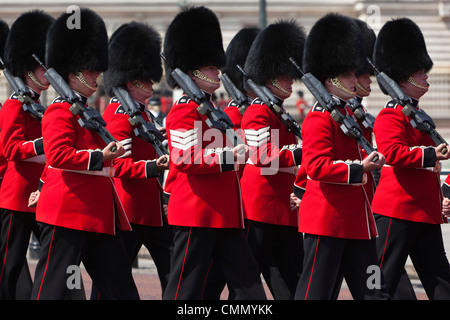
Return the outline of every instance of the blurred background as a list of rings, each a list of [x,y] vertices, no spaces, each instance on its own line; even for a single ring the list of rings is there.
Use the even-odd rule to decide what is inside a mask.
[[[397,17],[408,17],[416,22],[424,34],[429,53],[435,64],[429,75],[430,90],[421,100],[421,105],[435,121],[440,132],[446,139],[450,139],[450,0],[394,0],[386,1],[342,0],[338,1],[326,0],[207,0],[203,1],[185,0],[87,0],[75,1],[53,0],[0,0],[0,18],[11,25],[20,14],[32,9],[41,9],[56,17],[67,11],[69,6],[89,7],[103,17],[110,35],[122,24],[134,20],[145,22],[158,30],[162,37],[173,18],[183,7],[197,5],[207,6],[215,12],[220,20],[223,36],[224,50],[232,38],[242,27],[257,26],[263,27],[280,19],[294,19],[305,28],[306,33],[318,19],[328,12],[337,12],[366,21],[374,30],[376,35],[386,20]],[[305,116],[315,99],[301,83],[296,83],[291,97],[285,102],[285,106],[291,115],[300,120]],[[365,105],[375,117],[389,98],[382,94],[374,77],[371,96],[365,99]],[[170,109],[174,100],[181,93],[170,91],[164,80],[154,86],[156,96],[161,98],[161,111],[166,114]],[[101,112],[109,100],[101,86],[98,91],[89,102]],[[4,77],[0,77],[0,97],[1,103],[11,94],[12,90]],[[220,106],[230,99],[222,86],[216,93],[216,101]],[[42,97],[43,104],[48,105],[57,94],[50,88]],[[302,93],[306,104],[301,108],[296,106]]]

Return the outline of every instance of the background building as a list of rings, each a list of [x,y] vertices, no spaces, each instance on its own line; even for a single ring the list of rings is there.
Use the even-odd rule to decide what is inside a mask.
[[[206,0],[202,1],[186,0],[90,0],[67,1],[61,0],[0,0],[0,18],[11,25],[20,14],[32,9],[41,9],[56,17],[67,10],[70,5],[91,8],[104,18],[110,35],[122,24],[134,20],[145,22],[155,27],[163,36],[169,24],[182,7],[189,5],[204,5],[210,8],[217,14],[221,24],[225,49],[232,38],[241,27],[269,24],[280,19],[295,19],[308,31],[321,16],[332,11],[364,20],[378,33],[384,22],[396,17],[408,17],[415,21],[422,29],[430,55],[434,62],[429,81],[431,85],[429,93],[422,99],[421,104],[435,120],[441,134],[450,140],[450,0],[406,0],[386,1],[342,0],[338,1],[328,0]],[[388,97],[382,94],[373,78],[373,92],[366,102],[369,111],[376,115],[384,105]],[[293,116],[298,116],[295,106],[298,90],[303,90],[306,98],[311,104],[315,101],[306,88],[300,83],[295,83],[293,96],[284,103]],[[11,92],[10,87],[4,77],[0,77],[0,100],[4,101]],[[56,93],[51,89],[42,96],[44,105],[50,103]],[[103,90],[100,90],[90,103],[102,104]],[[162,93],[166,92],[167,86],[164,81],[155,87]],[[222,87],[217,94],[225,92]],[[175,99],[178,93],[174,92]]]

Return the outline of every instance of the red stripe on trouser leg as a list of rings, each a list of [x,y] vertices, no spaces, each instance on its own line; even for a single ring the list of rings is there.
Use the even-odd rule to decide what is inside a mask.
[[[389,223],[388,230],[387,232],[385,244],[382,256],[380,260],[380,270],[382,267],[383,261],[385,254],[386,250],[389,237],[391,224],[392,220],[392,218],[390,218]]]
[[[8,248],[10,236],[11,226],[13,218],[13,214],[11,211],[10,224],[9,222],[8,233],[5,247],[5,251],[2,268],[0,275],[0,283],[2,282],[2,278],[4,269],[6,262],[6,260]]]
[[[312,279],[314,269],[316,260],[320,237],[318,235],[317,240],[315,251],[313,262],[312,269],[311,267],[311,272],[310,276],[306,293],[305,298],[306,301],[307,299],[308,294]]]
[[[187,254],[190,241],[191,231],[192,233],[192,228],[190,228],[189,235],[186,247],[185,255],[184,256],[183,263],[180,275],[179,280],[175,297],[175,300],[177,300],[177,298],[179,291],[180,286],[182,277],[185,264]]]
[[[53,227],[52,235],[50,244],[48,252],[46,264],[43,276],[41,282],[39,290],[37,297],[37,299],[38,301],[41,293],[42,288],[45,278],[49,262],[51,250],[52,248],[53,240],[55,231],[55,227]]]

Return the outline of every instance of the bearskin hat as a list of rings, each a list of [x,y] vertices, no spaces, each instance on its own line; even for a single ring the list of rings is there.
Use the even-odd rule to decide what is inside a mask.
[[[47,35],[46,62],[47,66],[53,68],[67,81],[69,72],[75,73],[87,70],[102,72],[106,70],[108,66],[108,38],[106,28],[103,20],[97,13],[87,8],[81,8],[80,13],[80,28],[68,28],[67,23],[72,13],[64,13],[58,17],[54,23],[50,28]]]
[[[333,78],[341,74],[357,71],[363,59],[365,59],[364,54],[362,38],[360,30],[356,22],[352,18],[335,13],[328,13],[317,21],[311,29],[306,41],[303,64],[303,71],[311,73],[322,82],[328,78]]]
[[[38,10],[34,10],[29,12],[25,13],[18,17],[12,25],[7,38],[4,50],[4,59],[5,65],[9,72],[14,76],[21,77],[28,71],[32,71],[39,65],[31,55],[35,54],[41,57],[45,56],[46,40],[46,35],[49,28],[55,19],[43,11]]]
[[[113,33],[109,42],[109,63],[108,70],[104,72],[103,79],[108,95],[112,96],[112,88],[123,85],[130,81],[137,80],[150,80],[156,83],[160,81],[162,76],[162,67],[160,54],[162,41],[161,37],[157,31],[151,27],[143,23],[137,22],[132,22],[123,25]]]
[[[166,32],[163,46],[164,50],[164,54],[167,60],[165,64],[166,76],[167,83],[173,88],[178,86],[175,81],[171,76],[172,68],[178,68],[185,72],[192,71],[206,65],[213,65],[222,68],[225,64],[226,60],[219,21],[214,12],[203,6],[188,8],[177,14],[169,26]]]
[[[269,25],[260,32],[254,41],[251,47],[246,60],[244,69],[249,77],[257,84],[265,84],[266,79],[274,79],[283,75],[289,75],[296,79],[300,79],[300,74],[288,59],[292,56],[301,67],[302,63],[306,36],[302,27],[293,20],[288,21],[280,20],[275,23]]]
[[[239,69],[235,66],[238,65],[244,67],[247,56],[253,42],[261,29],[257,27],[248,27],[240,30],[233,38],[230,42],[226,50],[226,65],[223,69],[222,72],[227,74],[230,79],[233,83],[240,91],[244,91],[244,80],[243,75]]]
[[[9,27],[7,23],[5,21],[1,20],[0,21],[0,56],[3,60],[4,54],[4,49],[7,38],[9,31]],[[1,67],[0,65],[0,69],[4,69]]]
[[[364,55],[368,58],[372,58],[373,54],[376,37],[374,30],[365,22],[359,19],[355,19],[356,22],[361,31],[362,38],[363,42]],[[356,72],[356,76],[369,73],[370,75],[374,75],[374,71],[368,62],[367,59],[363,59],[362,63],[360,67]]]
[[[384,72],[396,82],[406,81],[410,75],[424,68],[427,73],[432,68],[433,63],[427,52],[425,41],[422,33],[419,27],[413,21],[408,18],[400,18],[386,22],[380,30],[375,43],[374,56],[374,63],[380,71]]]

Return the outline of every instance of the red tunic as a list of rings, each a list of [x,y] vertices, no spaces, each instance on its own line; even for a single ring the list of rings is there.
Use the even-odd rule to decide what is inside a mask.
[[[222,228],[243,228],[243,220],[239,180],[233,160],[231,149],[226,147],[228,143],[224,134],[216,129],[210,129],[205,121],[206,117],[199,114],[197,110],[198,105],[183,95],[175,104],[167,117],[166,126],[168,134],[170,157],[170,170],[165,192],[171,193],[168,208],[169,224],[183,226]],[[227,158],[232,160],[226,161]]]
[[[110,234],[115,234],[116,221],[121,229],[130,231],[130,226],[114,187],[113,181],[106,171],[110,170],[109,163],[103,163],[103,157],[101,151],[106,145],[97,133],[81,127],[77,121],[79,117],[72,114],[69,109],[70,104],[57,97],[48,108],[42,120],[43,137],[45,142],[44,148],[47,159],[48,168],[45,173],[45,182],[42,188],[36,211],[36,220],[49,224],[73,229]]]
[[[365,175],[362,166],[363,153],[356,140],[344,134],[337,123],[332,119],[329,112],[317,105],[307,114],[302,126],[303,146],[303,154],[302,165],[308,178],[305,191],[299,209],[299,231],[305,233],[350,239],[369,239],[377,235],[375,223],[367,194],[363,185]],[[345,102],[339,99],[341,111],[345,113]]]
[[[4,104],[0,112],[0,142],[4,157],[9,161],[3,177],[0,194],[0,207],[16,211],[27,212],[35,212],[35,208],[28,208],[28,199],[30,194],[38,189],[40,176],[44,168],[45,163],[45,159],[42,140],[41,125],[39,121],[23,110],[22,104],[14,93]]]
[[[245,133],[247,143],[250,148],[250,157],[246,165],[241,179],[243,200],[245,216],[248,219],[277,225],[298,226],[296,213],[290,209],[290,198],[297,168],[301,161],[301,148],[297,143],[296,136],[287,129],[271,109],[256,98],[245,112],[242,121],[242,127]]]
[[[241,123],[243,115],[240,112],[238,108],[239,106],[232,100],[224,110],[225,114],[226,112],[227,114],[234,125],[234,129],[236,130],[240,128],[241,128]]]
[[[149,226],[162,226],[161,199],[160,197],[161,187],[157,178],[159,174],[156,167],[156,161],[157,155],[155,150],[152,145],[134,134],[134,128],[129,121],[129,117],[117,99],[112,99],[110,103],[106,108],[103,117],[107,124],[107,128],[112,135],[125,147],[126,151],[125,155],[113,161],[115,172],[114,182],[120,199],[122,203],[128,218],[131,223]],[[146,121],[150,121],[150,119],[144,110],[145,106],[141,105],[142,115]]]
[[[378,149],[386,158],[386,164],[381,171],[381,177],[372,204],[372,208],[375,213],[387,216],[406,220],[436,224],[444,223],[441,212],[442,197],[439,172],[435,171],[436,160],[434,143],[428,135],[413,128],[408,119],[402,112],[402,107],[390,100],[377,116],[374,127],[375,136]],[[417,99],[412,101],[417,104]]]

